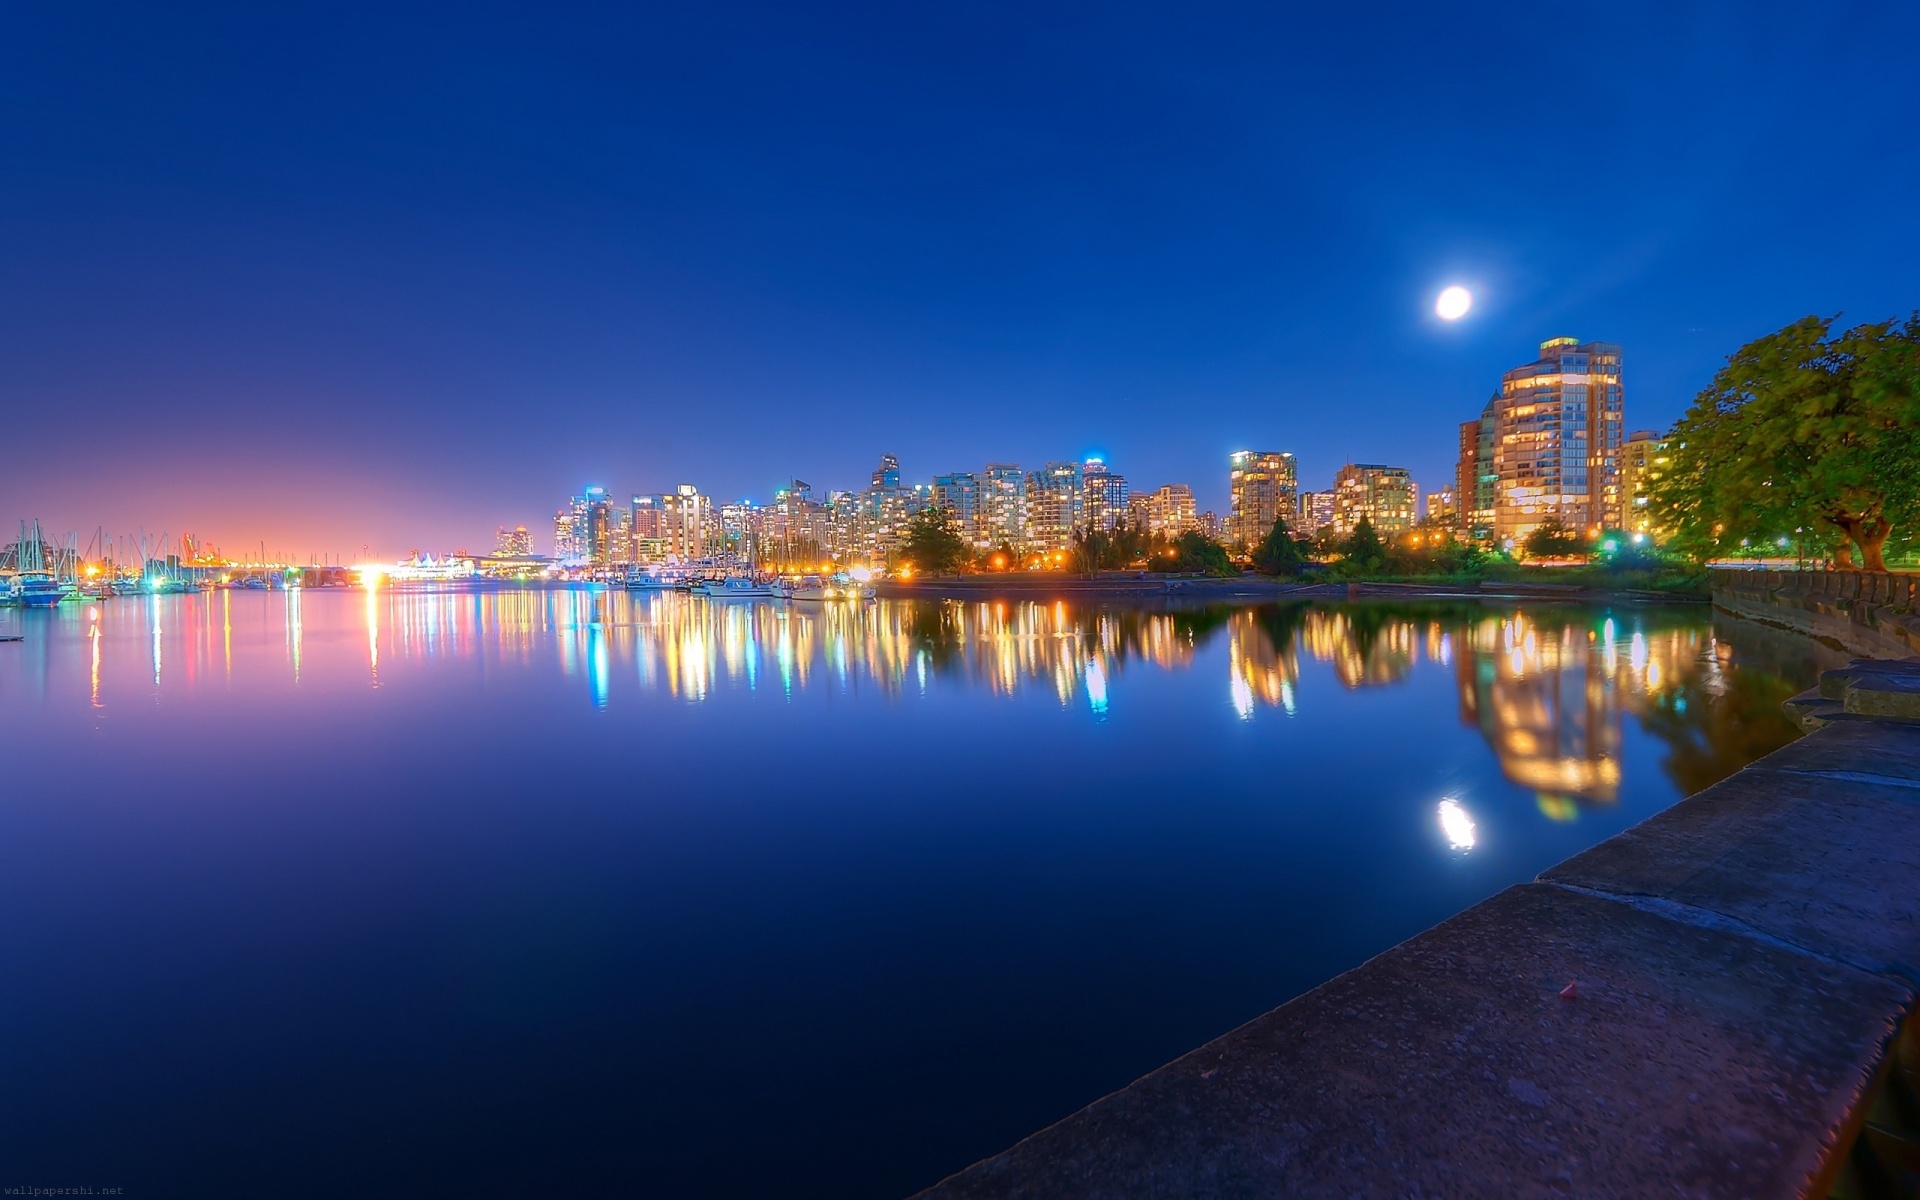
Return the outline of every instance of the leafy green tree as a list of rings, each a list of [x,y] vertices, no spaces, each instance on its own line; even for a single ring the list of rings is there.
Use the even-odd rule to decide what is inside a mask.
[[[1153,571],[1175,573],[1202,573],[1222,577],[1231,577],[1239,573],[1225,547],[1201,533],[1192,531],[1181,534],[1149,560]]]
[[[954,571],[965,564],[970,556],[969,547],[958,531],[957,523],[951,511],[943,507],[929,506],[913,516],[909,521],[899,556],[919,571],[937,573]]]
[[[1385,569],[1387,558],[1387,548],[1376,532],[1369,518],[1363,515],[1355,527],[1338,545],[1338,550],[1342,557],[1342,565],[1347,573],[1366,572],[1377,572]]]
[[[1833,335],[1834,318],[1807,317],[1736,351],[1670,433],[1670,471],[1653,486],[1649,506],[1674,547],[1702,559],[1763,542],[1805,543],[1809,533],[1838,542],[1837,559],[1851,563],[1850,547],[1857,547],[1867,570],[1885,571],[1883,548],[1893,528],[1920,525],[1920,313],[1905,320],[1864,324]]]
[[[1294,537],[1284,522],[1276,521],[1269,533],[1255,548],[1251,556],[1252,565],[1258,573],[1275,576],[1297,576],[1306,565],[1307,559],[1304,547]]]
[[[1522,542],[1522,548],[1529,558],[1565,558],[1582,556],[1587,550],[1578,531],[1567,527],[1558,517],[1549,519],[1529,532]]]

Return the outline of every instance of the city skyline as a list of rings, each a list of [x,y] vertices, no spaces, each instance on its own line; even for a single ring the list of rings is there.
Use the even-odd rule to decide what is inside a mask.
[[[968,10],[794,15],[606,10],[531,38],[513,21],[476,14],[455,39],[421,13],[312,21],[278,10],[249,18],[94,7],[25,12],[0,53],[7,147],[0,220],[15,251],[0,289],[10,463],[0,475],[0,515],[41,517],[53,529],[190,529],[216,543],[391,554],[533,520],[586,481],[659,489],[693,478],[714,497],[764,496],[785,476],[857,482],[881,447],[932,472],[1105,456],[1141,486],[1187,481],[1201,510],[1228,507],[1216,462],[1239,448],[1285,446],[1316,488],[1345,461],[1403,464],[1426,489],[1452,478],[1457,426],[1528,346],[1571,332],[1625,344],[1633,357],[1632,428],[1666,429],[1734,347],[1810,312],[1871,317],[1904,310],[1920,235],[1877,197],[1912,190],[1914,156],[1875,154],[1873,123],[1845,117],[1898,109],[1902,72],[1883,69],[1885,49],[1914,43],[1916,13],[1605,10],[1579,27],[1605,54],[1566,60],[1558,83],[1516,107],[1507,72],[1544,34],[1530,9],[1418,14],[1380,27],[1358,13]],[[1770,169],[1778,144],[1880,162],[1876,189],[1842,189]],[[1873,255],[1807,253],[1811,211]],[[1435,296],[1458,283],[1476,299],[1460,321],[1435,319]],[[1561,175],[1579,159],[1581,187],[1515,185]],[[1802,103],[1809,92],[1845,97],[1832,112]]]

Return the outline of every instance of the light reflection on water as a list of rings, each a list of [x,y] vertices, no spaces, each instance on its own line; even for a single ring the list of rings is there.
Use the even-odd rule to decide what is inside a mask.
[[[998,600],[825,607],[581,589],[380,590],[133,597],[0,619],[29,637],[0,647],[0,722],[17,746],[0,809],[0,905],[33,918],[0,923],[0,962],[60,989],[11,988],[0,1126],[56,1164],[84,1161],[131,1190],[237,1192],[288,1160],[320,1165],[276,1194],[345,1195],[372,1174],[420,1194],[492,1191],[879,1197],[905,1195],[1399,940],[1659,810],[1792,737],[1778,701],[1811,681],[1812,663],[1717,626],[1704,608],[1376,604],[1177,607]]]

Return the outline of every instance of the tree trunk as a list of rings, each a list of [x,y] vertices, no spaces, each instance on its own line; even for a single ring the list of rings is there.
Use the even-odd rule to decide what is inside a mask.
[[[1882,519],[1861,523],[1859,530],[1854,536],[1861,548],[1865,570],[1882,573],[1889,572],[1882,557],[1882,548],[1890,532],[1890,524]]]
[[[1841,540],[1836,545],[1833,551],[1833,562],[1835,567],[1849,569],[1854,567],[1852,544],[1849,540]]]

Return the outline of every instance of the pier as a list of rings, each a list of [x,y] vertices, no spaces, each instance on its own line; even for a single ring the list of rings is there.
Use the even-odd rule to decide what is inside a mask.
[[[1789,705],[1814,732],[1674,807],[1370,960],[919,1194],[922,1200],[1064,1200],[1121,1197],[1667,1196],[1749,1198],[1912,1196],[1920,1181],[1920,835],[1920,664],[1856,663]]]

